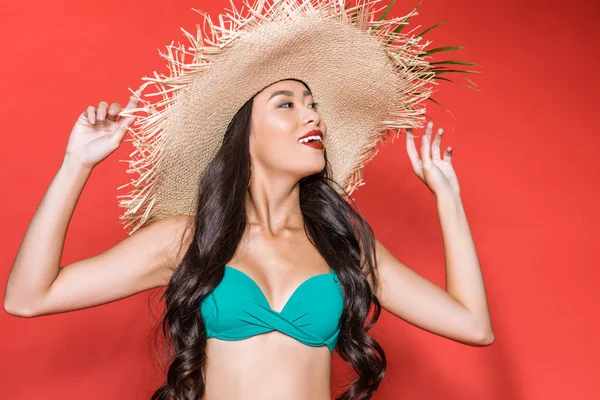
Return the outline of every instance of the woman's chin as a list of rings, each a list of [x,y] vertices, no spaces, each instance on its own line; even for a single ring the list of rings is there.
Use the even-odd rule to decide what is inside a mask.
[[[324,162],[323,163],[317,164],[314,165],[314,168],[309,168],[301,174],[303,178],[309,176],[320,173],[323,169],[325,167]]]

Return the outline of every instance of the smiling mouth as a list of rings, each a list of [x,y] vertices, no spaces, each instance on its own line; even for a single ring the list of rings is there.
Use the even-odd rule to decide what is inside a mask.
[[[300,143],[316,142],[317,141],[322,143],[321,137],[314,135],[316,136],[311,136],[306,138],[300,139],[297,141]]]
[[[324,145],[322,141],[321,141],[319,137],[318,139],[310,140],[300,140],[298,141],[299,143],[316,149],[320,149],[320,150],[324,148]]]

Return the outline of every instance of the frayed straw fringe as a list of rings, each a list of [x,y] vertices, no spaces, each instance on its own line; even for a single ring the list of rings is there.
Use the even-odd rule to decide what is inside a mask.
[[[204,30],[197,25],[197,34],[193,35],[181,28],[191,46],[187,48],[182,43],[166,45],[166,53],[158,52],[168,63],[169,75],[154,73],[154,77],[144,77],[143,89],[151,84],[158,88],[157,93],[144,93],[145,97],[163,96],[153,104],[138,96],[143,107],[121,111],[120,116],[132,116],[137,112],[145,112],[146,116],[138,115],[130,130],[134,149],[129,160],[119,160],[130,164],[127,173],[139,175],[116,190],[132,185],[129,194],[117,196],[120,206],[126,209],[120,219],[125,229],[131,227],[130,235],[145,224],[158,219],[151,211],[157,200],[155,190],[158,180],[157,169],[160,165],[163,146],[165,140],[162,131],[174,102],[189,95],[186,88],[200,75],[243,33],[273,21],[286,20],[310,14],[347,23],[376,36],[397,69],[405,86],[392,111],[377,130],[369,134],[367,142],[342,186],[350,195],[363,184],[363,167],[372,160],[378,151],[376,147],[378,142],[384,143],[389,136],[400,137],[400,129],[423,127],[425,105],[417,105],[429,97],[432,91],[426,84],[436,84],[430,64],[421,56],[429,42],[420,43],[421,39],[408,33],[397,33],[395,29],[406,24],[407,18],[417,14],[416,9],[404,16],[378,21],[374,19],[374,14],[385,7],[375,10],[373,6],[381,0],[357,0],[356,6],[345,8],[342,0],[304,0],[300,3],[296,0],[257,0],[251,7],[245,0],[243,4],[249,7],[245,14],[230,0],[231,8],[225,15],[219,15],[217,25],[202,11],[193,9],[204,17]]]

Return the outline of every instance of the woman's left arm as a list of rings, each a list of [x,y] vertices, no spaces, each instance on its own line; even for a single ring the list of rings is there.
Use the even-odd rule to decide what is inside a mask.
[[[431,121],[427,126],[421,145],[421,160],[418,156],[411,129],[407,131],[407,150],[415,173],[428,187],[434,195],[441,225],[445,253],[446,275],[446,290],[442,289],[403,264],[376,239],[377,274],[380,282],[380,287],[377,295],[382,307],[398,317],[416,326],[431,332],[465,344],[483,346],[493,343],[494,338],[483,279],[475,247],[460,196],[460,191],[457,178],[451,163],[452,152],[451,147],[447,149],[442,160],[440,156],[440,145],[443,129],[439,129],[430,149],[432,126]]]

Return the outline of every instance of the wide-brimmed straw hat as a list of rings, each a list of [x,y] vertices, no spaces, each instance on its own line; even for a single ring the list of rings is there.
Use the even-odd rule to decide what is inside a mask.
[[[198,186],[201,175],[221,144],[227,127],[233,116],[248,99],[272,83],[286,79],[297,79],[308,83],[328,128],[324,143],[335,181],[350,194],[363,184],[363,168],[377,153],[377,143],[399,135],[401,129],[422,127],[425,117],[425,101],[431,95],[434,75],[432,66],[426,59],[425,47],[430,44],[417,35],[400,31],[417,9],[405,16],[390,19],[375,18],[375,14],[386,6],[374,9],[379,0],[358,0],[354,6],[346,8],[342,0],[259,0],[238,11],[231,2],[231,10],[218,16],[218,23],[199,10],[210,30],[199,29],[195,36],[182,29],[189,40],[189,45],[171,43],[161,56],[168,60],[169,75],[154,73],[155,77],[144,77],[144,86],[153,85],[158,91],[139,96],[141,107],[121,111],[120,116],[130,116],[140,112],[130,130],[135,151],[130,155],[128,173],[137,174],[129,183],[118,188],[130,187],[129,193],[119,196],[119,205],[126,209],[120,219],[130,234],[146,224],[174,215],[195,213]]]

